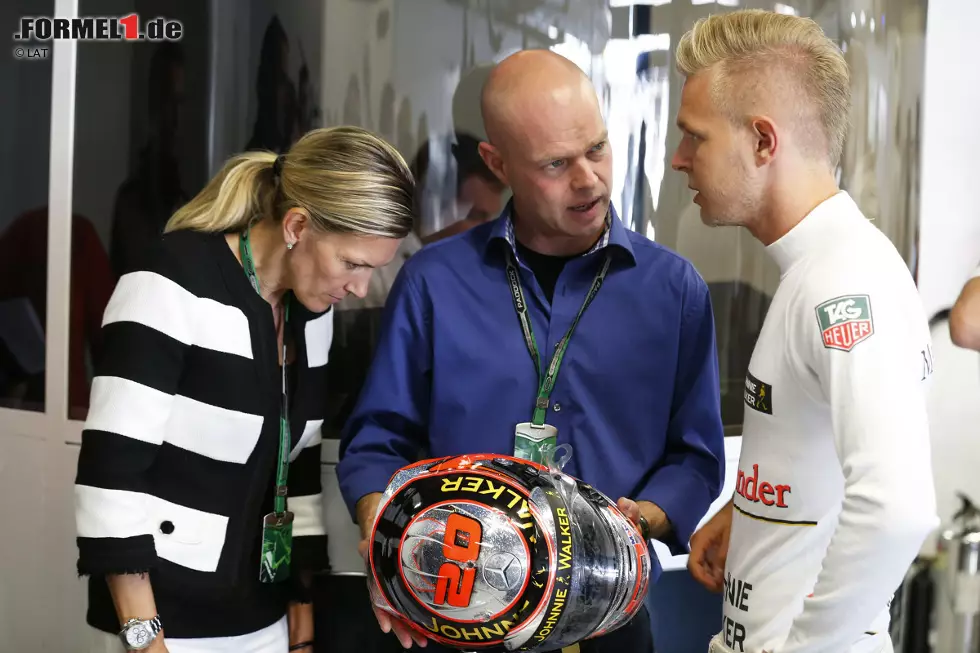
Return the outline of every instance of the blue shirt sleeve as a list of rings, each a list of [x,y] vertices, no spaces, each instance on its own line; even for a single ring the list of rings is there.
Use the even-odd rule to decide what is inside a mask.
[[[635,499],[649,501],[660,507],[666,514],[672,525],[672,531],[663,539],[673,555],[688,554],[690,537],[720,491],[724,477],[724,432],[721,417],[719,375],[713,314],[707,286],[694,271],[685,296],[678,354],[678,363],[664,457]]]
[[[410,274],[411,260],[398,274],[386,301],[378,346],[356,406],[345,426],[340,445],[337,471],[341,493],[352,518],[356,518],[356,504],[364,495],[384,491],[392,475],[399,469],[416,460],[427,439],[429,401],[431,389],[432,349],[430,340],[431,311]]]

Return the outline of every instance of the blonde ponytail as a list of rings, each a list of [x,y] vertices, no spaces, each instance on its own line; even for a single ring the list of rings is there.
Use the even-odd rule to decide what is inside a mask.
[[[234,157],[227,161],[217,175],[192,200],[175,212],[166,225],[165,233],[183,229],[207,232],[221,232],[242,231],[255,217],[263,215],[274,207],[265,206],[274,199],[274,183],[272,170],[277,154],[270,152],[248,152]]]
[[[394,147],[369,131],[355,127],[333,127],[313,130],[299,139],[283,157],[278,177],[273,171],[277,156],[274,152],[248,152],[231,158],[201,192],[172,216],[164,231],[169,232],[183,229],[224,233],[243,230],[252,222],[266,217],[279,221],[291,207],[305,209],[318,230],[403,239],[412,230],[414,181],[406,163]]]

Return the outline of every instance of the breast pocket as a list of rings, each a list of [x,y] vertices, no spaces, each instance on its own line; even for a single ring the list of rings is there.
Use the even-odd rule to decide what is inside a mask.
[[[151,505],[151,517],[153,521],[155,547],[159,557],[178,565],[202,572],[213,572],[217,569],[226,537],[228,518],[224,516],[197,510],[156,498]]]

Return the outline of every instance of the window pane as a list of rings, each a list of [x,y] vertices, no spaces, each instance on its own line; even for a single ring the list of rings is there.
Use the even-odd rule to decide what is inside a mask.
[[[0,58],[0,86],[3,90],[4,129],[0,131],[0,195],[4,200],[0,218],[0,406],[43,412],[45,404],[45,347],[50,127],[52,72],[51,42],[14,42],[8,38],[7,54]],[[22,0],[0,3],[0,23],[8,35],[18,31],[21,16],[52,15],[54,3]]]
[[[142,21],[159,16],[183,22],[183,36],[179,42],[78,42],[73,210],[72,304],[69,352],[69,416],[83,420],[87,413],[93,358],[99,354],[101,319],[118,277],[143,255],[143,248],[161,232],[172,211],[203,188],[208,175],[209,65],[209,5],[198,1],[81,0],[79,16],[123,16],[136,12]]]

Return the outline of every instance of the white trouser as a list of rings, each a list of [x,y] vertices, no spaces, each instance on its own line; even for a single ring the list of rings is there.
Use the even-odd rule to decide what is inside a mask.
[[[875,636],[863,638],[860,642],[851,647],[847,653],[894,653],[892,642],[889,635],[885,632]],[[731,649],[724,644],[723,633],[719,633],[710,641],[709,646],[708,653],[741,653]],[[744,653],[763,653],[760,651],[747,651]],[[773,653],[780,653],[776,651]]]
[[[165,637],[165,643],[168,653],[287,653],[289,644],[287,617],[284,616],[281,620],[263,629],[246,635],[231,637],[191,639],[178,639]],[[117,636],[93,630],[95,634],[93,643],[88,653],[124,653],[125,650]]]

